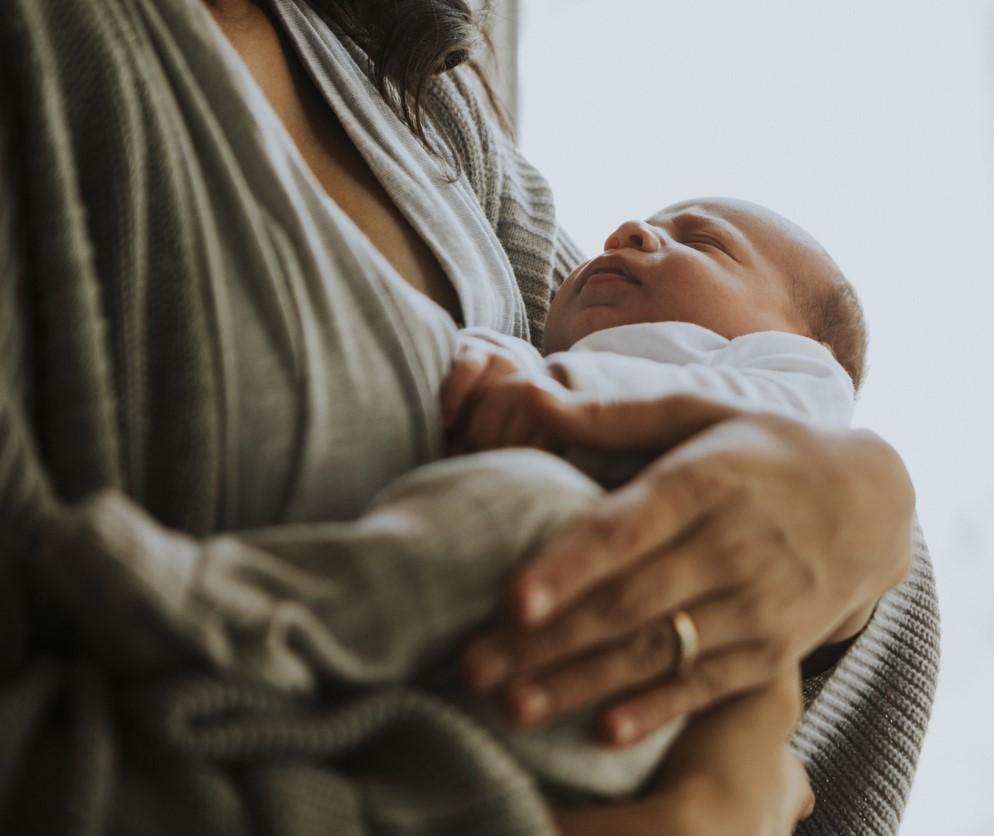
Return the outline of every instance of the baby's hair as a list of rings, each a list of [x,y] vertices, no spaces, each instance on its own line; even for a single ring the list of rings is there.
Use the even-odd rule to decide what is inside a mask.
[[[826,275],[812,280],[808,277],[795,277],[794,284],[795,299],[812,338],[828,346],[837,360],[851,377],[856,391],[860,389],[865,376],[868,333],[864,314],[855,289],[838,268],[833,265],[833,269]]]

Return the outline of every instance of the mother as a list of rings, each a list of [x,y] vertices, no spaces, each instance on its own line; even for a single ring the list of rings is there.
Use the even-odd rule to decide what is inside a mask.
[[[320,544],[331,520],[361,532],[363,510],[385,484],[444,453],[437,401],[456,337],[453,320],[538,340],[551,290],[580,257],[555,224],[549,191],[501,131],[465,59],[478,38],[473,15],[461,0],[265,0],[13,0],[0,23],[3,78],[0,127],[0,539],[3,644],[0,659],[0,807],[4,832],[75,833],[481,833],[546,832],[551,824],[529,779],[455,709],[414,689],[328,687],[315,702],[300,701],[212,673],[191,650],[203,583],[232,590],[231,611],[251,612],[300,543]],[[688,403],[551,414],[564,437],[598,447],[630,440],[665,450],[688,435],[693,439],[610,500],[568,539],[554,543],[517,583],[525,617],[558,608],[573,631],[512,622],[480,641],[474,656],[491,682],[518,673],[511,703],[541,707],[544,720],[596,698],[645,689],[607,716],[608,731],[644,733],[676,710],[713,704],[808,658],[813,699],[797,739],[820,799],[811,831],[884,833],[896,829],[931,701],[935,629],[927,561],[919,547],[909,582],[880,598],[908,572],[912,501],[906,474],[889,447],[869,435],[830,435]],[[779,743],[763,756],[768,767],[700,789],[700,753],[691,732],[655,795],[560,824],[640,835],[664,825],[673,833],[784,832],[797,812],[797,779]],[[708,654],[685,682],[653,684],[671,663],[665,651],[645,654],[645,624],[692,600],[710,602]],[[612,632],[591,608],[600,595],[643,586],[649,566],[660,593]],[[502,655],[527,629],[538,652],[520,672]],[[726,554],[727,575],[701,572],[698,553]],[[691,522],[697,534],[684,549],[666,545]],[[307,596],[306,574],[286,584]]]

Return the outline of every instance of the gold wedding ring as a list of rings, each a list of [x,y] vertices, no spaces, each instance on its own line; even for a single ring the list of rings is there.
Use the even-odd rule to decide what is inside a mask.
[[[699,654],[700,648],[699,633],[693,620],[686,611],[681,610],[672,615],[671,621],[677,640],[677,650],[675,672],[678,676],[685,674],[692,668]]]

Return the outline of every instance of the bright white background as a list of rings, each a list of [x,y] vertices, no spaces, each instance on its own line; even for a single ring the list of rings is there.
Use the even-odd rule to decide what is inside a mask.
[[[990,836],[994,831],[994,716],[994,413],[994,6],[987,0],[866,0],[860,3],[795,0],[680,2],[673,0],[524,0],[522,11],[520,136],[526,153],[551,180],[562,220],[589,254],[622,219],[645,216],[675,200],[704,195],[734,195],[758,201],[794,219],[820,239],[857,286],[871,325],[870,373],[856,421],[881,433],[902,451],[916,481],[922,520],[936,564],[943,619],[943,657],[938,700],[904,828],[903,836]]]

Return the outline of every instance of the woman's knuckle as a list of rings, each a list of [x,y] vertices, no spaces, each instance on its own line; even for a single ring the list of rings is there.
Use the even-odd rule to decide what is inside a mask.
[[[799,595],[807,594],[812,592],[820,586],[822,579],[814,563],[808,560],[795,560],[794,563],[800,589]]]
[[[710,705],[725,694],[726,686],[726,679],[723,669],[717,665],[705,665],[699,666],[693,680],[693,689],[694,693],[693,700],[695,707],[701,707]]]
[[[612,554],[619,539],[620,524],[616,516],[608,510],[596,508],[588,515],[585,532],[588,540],[589,547],[606,555]]]
[[[723,491],[721,474],[696,462],[694,465],[683,467],[675,474],[677,486],[687,499],[688,507],[699,507],[713,500],[715,494]],[[667,474],[660,474],[661,478],[670,479],[674,477]]]
[[[766,645],[765,654],[765,662],[769,669],[774,672],[786,669],[790,663],[792,656],[792,652],[791,644],[788,640],[778,638],[770,640]]]
[[[635,610],[632,600],[618,587],[613,587],[606,590],[599,596],[594,605],[597,619],[603,627],[611,627],[629,624],[634,620]]]
[[[539,646],[537,655],[541,658],[542,664],[550,664],[574,653],[586,643],[590,633],[578,617],[568,617],[557,622],[542,635],[542,640]]]
[[[514,652],[520,667],[524,670],[531,670],[546,664],[560,654],[561,649],[560,638],[563,633],[546,630],[530,635],[526,640],[518,639],[515,644]]]
[[[768,699],[780,714],[794,721],[798,720],[803,712],[803,700],[801,684],[795,668],[786,674],[780,674],[764,687],[764,699]]]
[[[762,634],[768,624],[768,610],[762,597],[753,588],[748,588],[739,595],[737,605],[738,617],[743,626],[753,635]]]
[[[753,481],[749,479],[739,479],[728,484],[725,489],[731,504],[744,509],[755,509],[760,503],[763,489]]]
[[[748,544],[736,543],[725,547],[718,552],[715,559],[718,568],[724,580],[739,583],[745,581],[750,575],[752,560],[751,550]]]
[[[636,677],[643,678],[655,676],[667,671],[672,667],[674,655],[674,647],[672,629],[667,621],[659,621],[639,630],[633,641],[628,644],[626,652],[630,670]]]

